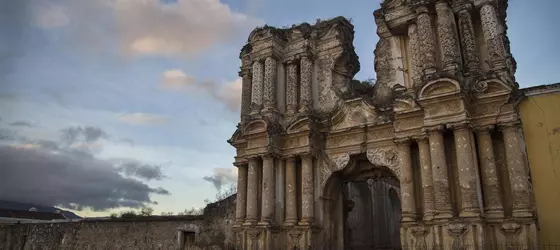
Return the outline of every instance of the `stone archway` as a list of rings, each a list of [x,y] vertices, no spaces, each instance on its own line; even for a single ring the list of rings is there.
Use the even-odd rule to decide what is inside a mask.
[[[332,174],[325,190],[325,197],[329,200],[324,205],[325,238],[330,243],[326,249],[350,249],[354,250],[379,249],[401,249],[400,231],[401,209],[399,180],[391,169],[387,167],[374,165],[365,154],[351,156],[347,166]]]

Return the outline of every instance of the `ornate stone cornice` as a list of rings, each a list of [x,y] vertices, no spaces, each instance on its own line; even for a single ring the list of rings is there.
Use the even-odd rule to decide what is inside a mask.
[[[489,125],[477,126],[473,127],[473,130],[477,133],[488,133],[495,129],[496,126],[492,124],[493,125]]]
[[[424,127],[422,130],[423,132],[428,134],[428,135],[432,133],[439,133],[441,132],[445,129],[444,125],[436,125],[432,126]]]
[[[446,124],[446,128],[456,130],[462,130],[471,129],[472,127],[472,126],[469,121],[463,121],[461,122]]]

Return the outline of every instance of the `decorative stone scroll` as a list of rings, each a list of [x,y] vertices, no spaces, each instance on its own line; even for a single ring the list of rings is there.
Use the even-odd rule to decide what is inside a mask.
[[[375,149],[367,150],[367,157],[369,161],[373,164],[377,166],[384,166],[389,168],[394,173],[396,177],[400,179],[401,173],[399,166],[399,154],[397,150],[393,148],[377,148]]]

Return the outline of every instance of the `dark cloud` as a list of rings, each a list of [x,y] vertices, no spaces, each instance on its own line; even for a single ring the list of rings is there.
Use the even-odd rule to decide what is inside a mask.
[[[151,199],[151,195],[170,195],[169,191],[161,187],[153,187],[144,182],[145,180],[162,179],[164,175],[159,166],[146,165],[132,159],[118,162],[98,159],[88,146],[82,146],[96,143],[99,139],[108,137],[107,133],[96,127],[71,127],[62,130],[61,141],[39,140],[32,140],[19,135],[13,130],[0,128],[0,140],[9,141],[13,146],[0,145],[0,190],[9,190],[9,192],[0,192],[0,200],[8,200],[46,205],[58,206],[78,210],[89,208],[95,211],[99,211],[122,207],[137,208],[157,203]]]
[[[169,195],[168,191],[162,188],[154,188],[141,181],[121,175],[118,169],[108,162],[90,157],[84,157],[73,152],[59,151],[54,152],[43,148],[20,148],[8,146],[0,146],[0,190],[9,190],[9,192],[0,192],[0,199],[27,202],[46,205],[56,205],[78,210],[90,208],[97,212],[112,208],[125,207],[139,208],[154,203],[149,195],[154,194]]]
[[[237,174],[235,173],[233,168],[215,168],[214,170],[214,174],[211,176],[204,176],[203,179],[204,180],[209,182],[212,183],[217,190],[220,191],[223,186],[230,183],[234,183],[237,179]]]
[[[21,136],[15,131],[11,129],[5,128],[0,128],[0,141],[25,141],[26,139],[25,137]]]
[[[85,142],[89,143],[94,142],[100,139],[109,137],[106,132],[99,128],[88,126],[83,127],[79,126],[71,127],[61,130],[62,136],[62,140],[68,144],[72,144],[78,142]]]
[[[23,121],[18,121],[14,122],[8,124],[11,126],[22,127],[33,127],[33,125],[27,122]]]
[[[130,177],[135,177],[147,180],[162,180],[165,176],[162,171],[160,166],[145,164],[135,161],[129,160],[131,161],[124,162],[120,164],[119,169],[125,176]]]

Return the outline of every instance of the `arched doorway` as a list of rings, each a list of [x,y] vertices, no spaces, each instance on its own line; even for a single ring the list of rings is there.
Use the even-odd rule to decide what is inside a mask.
[[[375,166],[366,159],[365,155],[356,155],[351,157],[347,167],[331,176],[332,180],[327,190],[330,201],[325,211],[330,235],[326,236],[331,241],[331,249],[359,250],[382,249],[401,249],[400,234],[401,208],[399,193],[400,187],[399,182],[390,169],[380,166]]]

